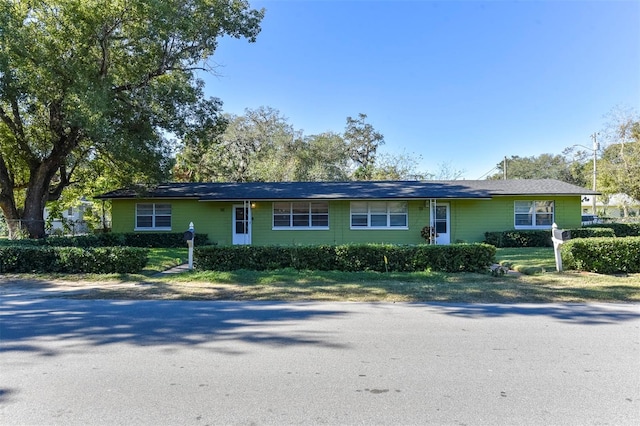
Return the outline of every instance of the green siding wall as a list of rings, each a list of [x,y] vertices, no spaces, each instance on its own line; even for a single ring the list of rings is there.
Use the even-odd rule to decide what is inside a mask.
[[[329,230],[272,230],[272,201],[256,201],[252,210],[252,245],[332,244],[373,242],[399,244],[417,244],[425,242],[420,235],[421,228],[429,223],[428,200],[408,201],[408,230],[350,230],[350,201],[329,201]],[[514,229],[514,200],[555,200],[555,220],[560,228],[573,228],[580,227],[581,216],[580,197],[576,196],[538,197],[516,196],[518,197],[497,197],[491,200],[439,200],[450,204],[450,223],[451,243],[464,242],[480,242],[484,240],[484,233],[488,231],[502,231]],[[230,245],[232,241],[232,221],[233,205],[239,203],[225,202],[200,202],[195,200],[158,199],[150,200],[112,200],[113,232],[134,232],[136,203],[170,203],[172,207],[172,228],[170,232],[181,232],[187,229],[189,222],[193,222],[197,233],[206,233],[210,241],[222,245]]]
[[[580,196],[514,196],[512,197],[497,197],[491,200],[457,200],[451,201],[451,227],[452,233],[451,242],[483,242],[485,232],[497,232],[515,229],[514,222],[514,201],[550,200],[554,201],[554,212],[555,222],[560,229],[577,228],[581,226]]]
[[[263,202],[256,202],[252,212],[253,225],[252,244],[259,245],[326,244],[359,243],[370,242],[400,244],[417,244],[425,241],[420,237],[420,229],[429,223],[428,210],[424,208],[424,201],[413,201],[408,203],[408,229],[396,230],[366,230],[362,229],[350,230],[350,201],[329,201],[329,230],[272,230],[272,202],[267,201]]]

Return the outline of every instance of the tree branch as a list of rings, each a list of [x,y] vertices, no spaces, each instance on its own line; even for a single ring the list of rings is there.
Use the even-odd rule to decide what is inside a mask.
[[[29,166],[34,166],[37,164],[38,160],[26,142],[22,121],[19,113],[19,109],[15,99],[11,99],[12,111],[14,118],[9,117],[5,110],[0,105],[0,118],[9,128],[14,135],[19,148],[22,151]]]

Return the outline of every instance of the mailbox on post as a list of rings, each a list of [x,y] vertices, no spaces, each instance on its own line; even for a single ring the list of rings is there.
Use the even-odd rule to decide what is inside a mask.
[[[190,222],[188,230],[183,233],[183,240],[187,243],[188,247],[188,264],[189,270],[193,270],[193,250],[195,235],[194,226],[193,222]]]
[[[194,237],[193,232],[191,231],[185,231],[183,235],[183,240],[188,244],[193,241]]]
[[[558,229],[557,224],[553,222],[552,229],[552,239],[554,247],[554,252],[556,264],[556,268],[559,273],[563,270],[561,254],[560,250],[560,246],[566,241],[568,241],[571,237],[570,231]]]
[[[557,225],[556,227],[552,228],[553,235],[553,239],[563,242],[568,240],[571,239],[571,234],[569,230],[565,230],[557,229]]]

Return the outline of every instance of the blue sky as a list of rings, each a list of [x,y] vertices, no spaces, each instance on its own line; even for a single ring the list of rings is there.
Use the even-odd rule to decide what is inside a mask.
[[[591,145],[590,135],[604,128],[606,114],[617,106],[640,108],[640,1],[354,1],[252,0],[251,7],[267,9],[257,43],[224,37],[212,59],[218,75],[205,77],[207,95],[222,98],[225,112],[241,115],[246,108],[273,107],[287,117],[290,124],[307,135],[344,130],[346,117],[366,113],[370,124],[386,137],[380,152],[406,154],[421,158],[418,169],[435,173],[443,163],[463,172],[464,179],[478,179],[508,155],[535,156],[545,153],[560,154],[564,148],[576,144]]]

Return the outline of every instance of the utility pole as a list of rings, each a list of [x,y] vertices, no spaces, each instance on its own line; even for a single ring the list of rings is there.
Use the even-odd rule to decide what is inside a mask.
[[[504,156],[503,165],[503,180],[506,180],[507,178],[507,158],[508,157]]]

